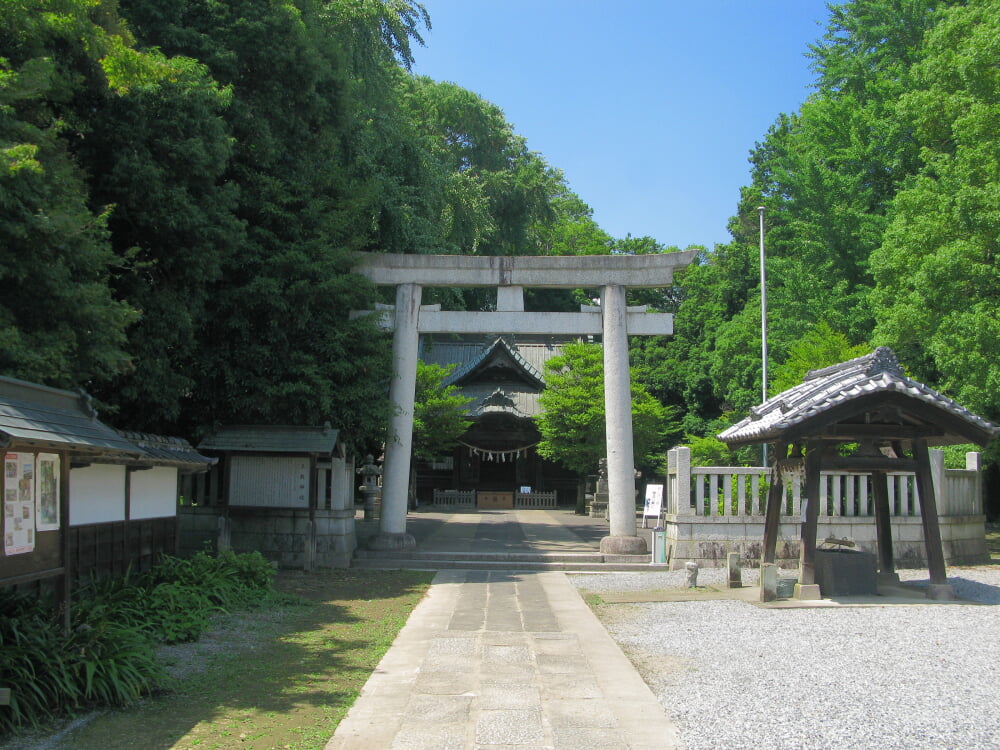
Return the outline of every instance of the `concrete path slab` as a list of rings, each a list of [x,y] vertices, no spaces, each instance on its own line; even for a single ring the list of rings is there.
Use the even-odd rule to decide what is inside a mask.
[[[586,750],[661,750],[679,747],[676,728],[631,664],[562,572],[445,571],[438,572],[426,598],[419,604],[327,745],[325,750]]]

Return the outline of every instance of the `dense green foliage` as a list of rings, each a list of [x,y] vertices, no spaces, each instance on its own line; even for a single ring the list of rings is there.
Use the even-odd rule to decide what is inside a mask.
[[[539,398],[543,411],[535,420],[542,438],[537,447],[540,456],[557,461],[570,470],[582,475],[595,473],[600,459],[606,455],[603,351],[601,347],[584,342],[564,345],[561,354],[548,360],[545,365],[547,386]],[[672,408],[665,407],[637,382],[633,372],[632,395],[633,449],[636,465],[644,472],[659,473],[662,469],[663,452],[680,433]]]
[[[12,691],[10,707],[0,707],[0,737],[18,727],[37,725],[49,717],[93,705],[126,706],[165,684],[166,674],[155,653],[156,644],[196,640],[208,625],[211,614],[233,608],[258,605],[271,595],[275,568],[257,553],[245,554],[224,553],[217,556],[200,553],[187,561],[167,557],[147,573],[94,582],[75,591],[68,634],[48,606],[33,597],[0,592],[0,673]]]
[[[426,461],[449,455],[457,440],[468,428],[471,420],[466,414],[468,399],[461,395],[457,386],[443,384],[451,368],[417,361],[413,433],[412,443],[414,457]]]
[[[63,387],[87,387],[105,403],[109,419],[127,427],[198,437],[215,422],[318,424],[329,419],[362,451],[380,440],[388,413],[389,340],[366,318],[350,319],[349,310],[369,307],[380,293],[350,272],[353,251],[531,254],[649,253],[672,249],[653,238],[610,238],[593,219],[592,211],[513,129],[499,107],[456,85],[414,76],[408,69],[430,19],[416,0],[176,0],[32,0],[0,7],[0,372]],[[631,293],[629,302],[675,313],[675,336],[631,342],[636,378],[661,405],[676,409],[689,436],[709,436],[725,414],[743,414],[761,398],[757,206],[766,207],[770,392],[792,384],[806,371],[884,344],[894,347],[909,372],[987,417],[1000,418],[997,251],[1000,234],[1000,72],[1000,0],[853,0],[831,7],[826,32],[808,51],[816,74],[815,90],[797,112],[782,113],[750,153],[751,176],[730,223],[732,242],[704,249],[673,289]],[[493,301],[485,290],[427,290],[425,302],[487,310]],[[593,292],[531,290],[528,309],[570,310]]]

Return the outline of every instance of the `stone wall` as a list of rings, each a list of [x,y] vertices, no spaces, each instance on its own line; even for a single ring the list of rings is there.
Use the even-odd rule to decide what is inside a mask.
[[[764,529],[763,519],[758,517],[679,517],[668,514],[663,524],[666,534],[667,557],[672,569],[682,569],[686,561],[693,560],[703,567],[725,567],[727,553],[738,552],[745,567],[758,567],[761,558]],[[940,517],[940,528],[946,565],[982,564],[990,559],[985,540],[984,515]],[[894,558],[898,567],[923,567],[926,563],[922,525],[919,517],[897,517],[892,520]],[[852,539],[864,551],[877,553],[874,517],[820,519],[816,538],[821,541],[829,536]],[[776,563],[782,568],[798,568],[800,523],[791,521],[781,523],[776,552]]]
[[[223,507],[188,507],[179,513],[181,554],[191,554],[202,549],[218,550],[231,549],[237,552],[257,551],[281,567],[307,569],[349,567],[356,545],[353,508],[338,510],[322,509],[314,511],[312,520],[307,509],[269,508],[230,508],[227,516]]]

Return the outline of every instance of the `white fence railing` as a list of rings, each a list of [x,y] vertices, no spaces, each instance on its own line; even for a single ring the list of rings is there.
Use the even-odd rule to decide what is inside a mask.
[[[665,508],[667,515],[705,517],[761,517],[765,515],[770,471],[762,467],[691,467],[689,448],[679,447],[669,451]],[[966,457],[967,468],[963,470],[945,469],[943,451],[930,450],[931,471],[940,516],[969,516],[983,513],[979,453],[969,453]],[[870,474],[858,472],[825,472],[821,473],[819,507],[821,517],[862,517],[875,515]],[[920,516],[919,494],[913,472],[889,473],[889,503],[891,515],[898,517]],[[794,474],[785,478],[782,496],[782,515],[798,518],[801,512],[803,476]]]
[[[448,490],[434,489],[433,494],[433,504],[438,505],[467,507],[475,508],[476,504],[476,490]]]
[[[514,502],[515,509],[553,509],[557,507],[557,491],[551,491],[548,492],[536,491],[526,493],[518,491],[515,495]]]

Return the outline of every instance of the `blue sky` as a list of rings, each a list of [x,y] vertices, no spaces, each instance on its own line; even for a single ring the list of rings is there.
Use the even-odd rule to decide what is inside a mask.
[[[563,170],[571,188],[594,209],[595,220],[614,237],[649,235],[667,246],[712,245],[730,240],[725,224],[736,208],[740,187],[749,183],[748,154],[781,112],[795,112],[810,92],[814,77],[804,53],[823,36],[828,14],[823,0],[437,0],[424,0],[433,28],[423,35],[427,47],[416,47],[414,73],[461,85],[502,108],[517,133],[552,166]]]

